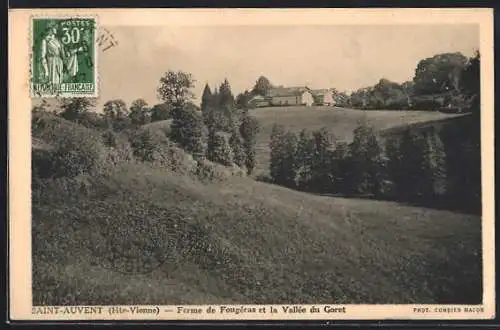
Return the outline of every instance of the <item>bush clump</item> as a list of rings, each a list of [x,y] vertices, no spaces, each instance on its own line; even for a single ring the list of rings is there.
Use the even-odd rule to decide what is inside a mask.
[[[33,152],[32,166],[33,174],[40,177],[74,177],[83,174],[92,174],[98,172],[105,166],[106,148],[102,142],[101,137],[92,130],[67,122],[62,119],[38,117],[34,118],[35,124],[32,128],[34,136],[40,137],[50,145],[50,148]]]
[[[56,142],[52,155],[53,172],[55,176],[63,176],[72,177],[84,174],[92,174],[103,168],[106,150],[99,136],[90,133],[86,130],[82,129],[76,129],[64,132]]]
[[[246,169],[234,165],[227,167],[220,164],[209,161],[205,159],[199,161],[197,165],[196,172],[196,176],[200,181],[205,182],[220,182],[225,181],[233,177],[242,177],[246,176]]]
[[[183,173],[194,173],[196,170],[197,163],[190,154],[187,153],[167,138],[167,137],[163,132],[156,130],[141,130],[132,133],[130,139],[134,156],[140,161],[146,162],[150,162],[161,167],[164,167],[176,172]]]
[[[134,155],[133,150],[130,143],[125,135],[109,130],[102,134],[103,143],[106,147],[106,160],[110,166],[116,166],[123,163],[128,163],[134,161]]]

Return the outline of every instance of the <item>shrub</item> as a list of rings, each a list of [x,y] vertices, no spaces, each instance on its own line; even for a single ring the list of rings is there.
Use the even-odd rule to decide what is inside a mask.
[[[131,146],[135,157],[140,161],[150,162],[157,165],[179,173],[192,173],[196,172],[197,163],[192,156],[177,146],[171,141],[166,136],[162,131],[156,130],[149,130],[146,129],[133,132],[130,135]]]
[[[231,166],[234,160],[234,156],[233,151],[230,144],[228,134],[221,132],[216,132],[213,139],[213,144],[212,161],[221,164],[225,166]]]
[[[133,150],[127,138],[124,134],[120,134],[115,132],[110,129],[102,134],[103,142],[107,149],[106,156],[106,160],[109,165],[115,166],[122,163],[130,162],[134,160],[134,155]]]
[[[174,145],[170,145],[163,149],[162,156],[161,165],[175,172],[184,174],[195,173],[197,166],[198,162],[189,154],[180,148]]]
[[[81,114],[77,117],[78,124],[80,124],[88,128],[103,129],[105,129],[107,126],[106,120],[100,115],[94,112],[88,111],[90,112],[85,112]]]
[[[183,107],[175,108],[173,112],[173,121],[171,127],[170,138],[188,152],[198,157],[205,155],[207,146],[207,129],[204,124],[202,116],[198,112],[192,105],[187,104]]]
[[[231,175],[230,170],[226,167],[222,165],[211,162],[207,160],[202,160],[198,162],[196,173],[197,178],[202,181],[209,182],[218,182],[227,180]]]
[[[259,123],[256,118],[248,115],[248,112],[245,112],[243,116],[242,122],[240,126],[240,133],[244,141],[243,145],[245,152],[245,165],[248,171],[248,174],[251,174],[256,165],[256,146],[257,136],[260,130]]]
[[[149,130],[146,129],[142,130],[132,131],[129,135],[129,139],[134,155],[138,160],[152,162],[158,160],[160,151],[162,147],[167,146],[171,143],[167,137],[161,131],[155,130]]]
[[[229,179],[232,177],[242,177],[246,176],[246,170],[235,165],[227,167],[204,159],[199,161],[198,160],[197,168],[195,173],[197,178],[198,179],[203,182],[221,182]]]
[[[92,174],[102,169],[106,151],[100,137],[85,129],[74,129],[65,131],[60,134],[51,153],[51,158],[52,171],[54,176],[63,176],[72,177],[87,173]]]
[[[241,167],[245,166],[246,160],[246,155],[244,147],[244,143],[243,139],[239,130],[234,129],[229,140],[229,143],[231,148],[233,152],[233,156],[234,162],[237,165]]]

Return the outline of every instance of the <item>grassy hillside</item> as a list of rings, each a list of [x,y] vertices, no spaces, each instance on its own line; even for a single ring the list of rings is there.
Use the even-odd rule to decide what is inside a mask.
[[[360,120],[365,119],[378,130],[384,130],[396,127],[403,127],[407,125],[435,121],[462,116],[461,114],[448,114],[432,111],[402,111],[380,110],[361,110],[322,106],[305,107],[301,106],[293,106],[289,107],[280,107],[258,108],[249,112],[260,121],[261,130],[258,136],[257,149],[257,166],[254,172],[256,175],[269,172],[269,144],[271,131],[274,123],[280,124],[295,132],[299,132],[304,128],[312,131],[325,127],[340,140],[349,141],[352,137],[353,131]],[[166,120],[145,125],[144,128],[168,131],[172,120]]]
[[[406,206],[391,202],[336,198],[308,194],[240,177],[227,177],[225,182],[201,182],[197,177],[170,167],[161,167],[148,163],[123,162],[100,173],[79,175],[73,178],[32,178],[33,305],[144,304],[293,303],[480,303],[481,297],[481,224],[478,216]],[[79,126],[48,114],[34,129],[34,153],[49,152],[65,133],[78,131]],[[82,128],[82,134],[95,134],[92,130]]]
[[[286,128],[298,133],[304,128],[311,130],[315,130],[325,127],[339,140],[351,140],[353,132],[359,121],[364,119],[378,130],[382,130],[394,127],[417,123],[456,117],[461,115],[453,114],[445,114],[440,112],[430,111],[402,111],[380,110],[359,110],[325,106],[301,107],[296,106],[294,107],[280,107],[260,108],[252,110],[251,114],[255,116],[261,124],[262,128],[258,138],[257,151],[258,163],[255,173],[267,173],[269,165],[269,146],[271,130],[274,123],[281,124]]]
[[[176,304],[231,303],[479,303],[481,298],[481,266],[480,217],[405,206],[395,203],[316,196],[242,178],[223,183],[202,184],[190,178],[142,164],[130,164],[117,169],[111,176],[79,177],[70,181],[64,178],[34,183],[33,204],[33,304],[38,305],[83,304]],[[140,269],[151,271],[140,275]]]

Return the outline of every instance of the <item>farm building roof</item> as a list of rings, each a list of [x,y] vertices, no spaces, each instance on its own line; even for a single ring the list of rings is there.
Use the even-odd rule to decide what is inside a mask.
[[[311,91],[314,95],[319,96],[325,95],[329,93],[332,93],[332,90],[330,89],[319,89],[315,90],[311,90]]]
[[[275,97],[295,96],[299,96],[300,95],[306,91],[308,91],[308,88],[304,87],[284,87],[280,88],[274,88],[270,90],[269,89],[268,96]]]

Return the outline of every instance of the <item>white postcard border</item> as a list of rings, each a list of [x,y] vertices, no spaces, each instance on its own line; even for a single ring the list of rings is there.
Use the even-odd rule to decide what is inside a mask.
[[[8,169],[9,191],[9,295],[10,319],[15,320],[225,320],[252,320],[347,319],[372,320],[405,319],[488,319],[495,316],[494,162],[493,13],[492,9],[461,9],[278,9],[272,10],[206,9],[202,10],[158,9],[88,9],[34,10],[22,9],[9,11],[9,109],[8,113],[9,129],[9,158]],[[481,116],[483,217],[482,222],[483,254],[483,305],[467,306],[473,308],[483,308],[483,312],[464,312],[466,305],[314,305],[321,310],[317,313],[284,313],[281,305],[274,305],[278,313],[243,313],[237,314],[207,313],[208,308],[220,309],[220,305],[207,305],[199,306],[204,312],[197,314],[176,313],[177,306],[149,306],[156,309],[158,313],[122,314],[109,312],[111,306],[103,306],[104,313],[87,313],[88,309],[76,308],[74,313],[38,313],[33,311],[31,289],[31,193],[30,188],[31,168],[31,151],[30,116],[31,103],[29,82],[30,52],[29,36],[30,21],[32,14],[43,15],[98,15],[101,26],[136,25],[290,25],[302,24],[307,25],[424,24],[478,24],[480,28],[481,76]],[[323,306],[345,307],[346,313],[326,313]],[[266,306],[269,310],[272,305],[245,305],[258,307]],[[134,307],[149,308],[146,306],[121,306],[129,309]],[[312,305],[300,305],[309,310]],[[194,308],[198,306],[182,306],[188,308]]]

